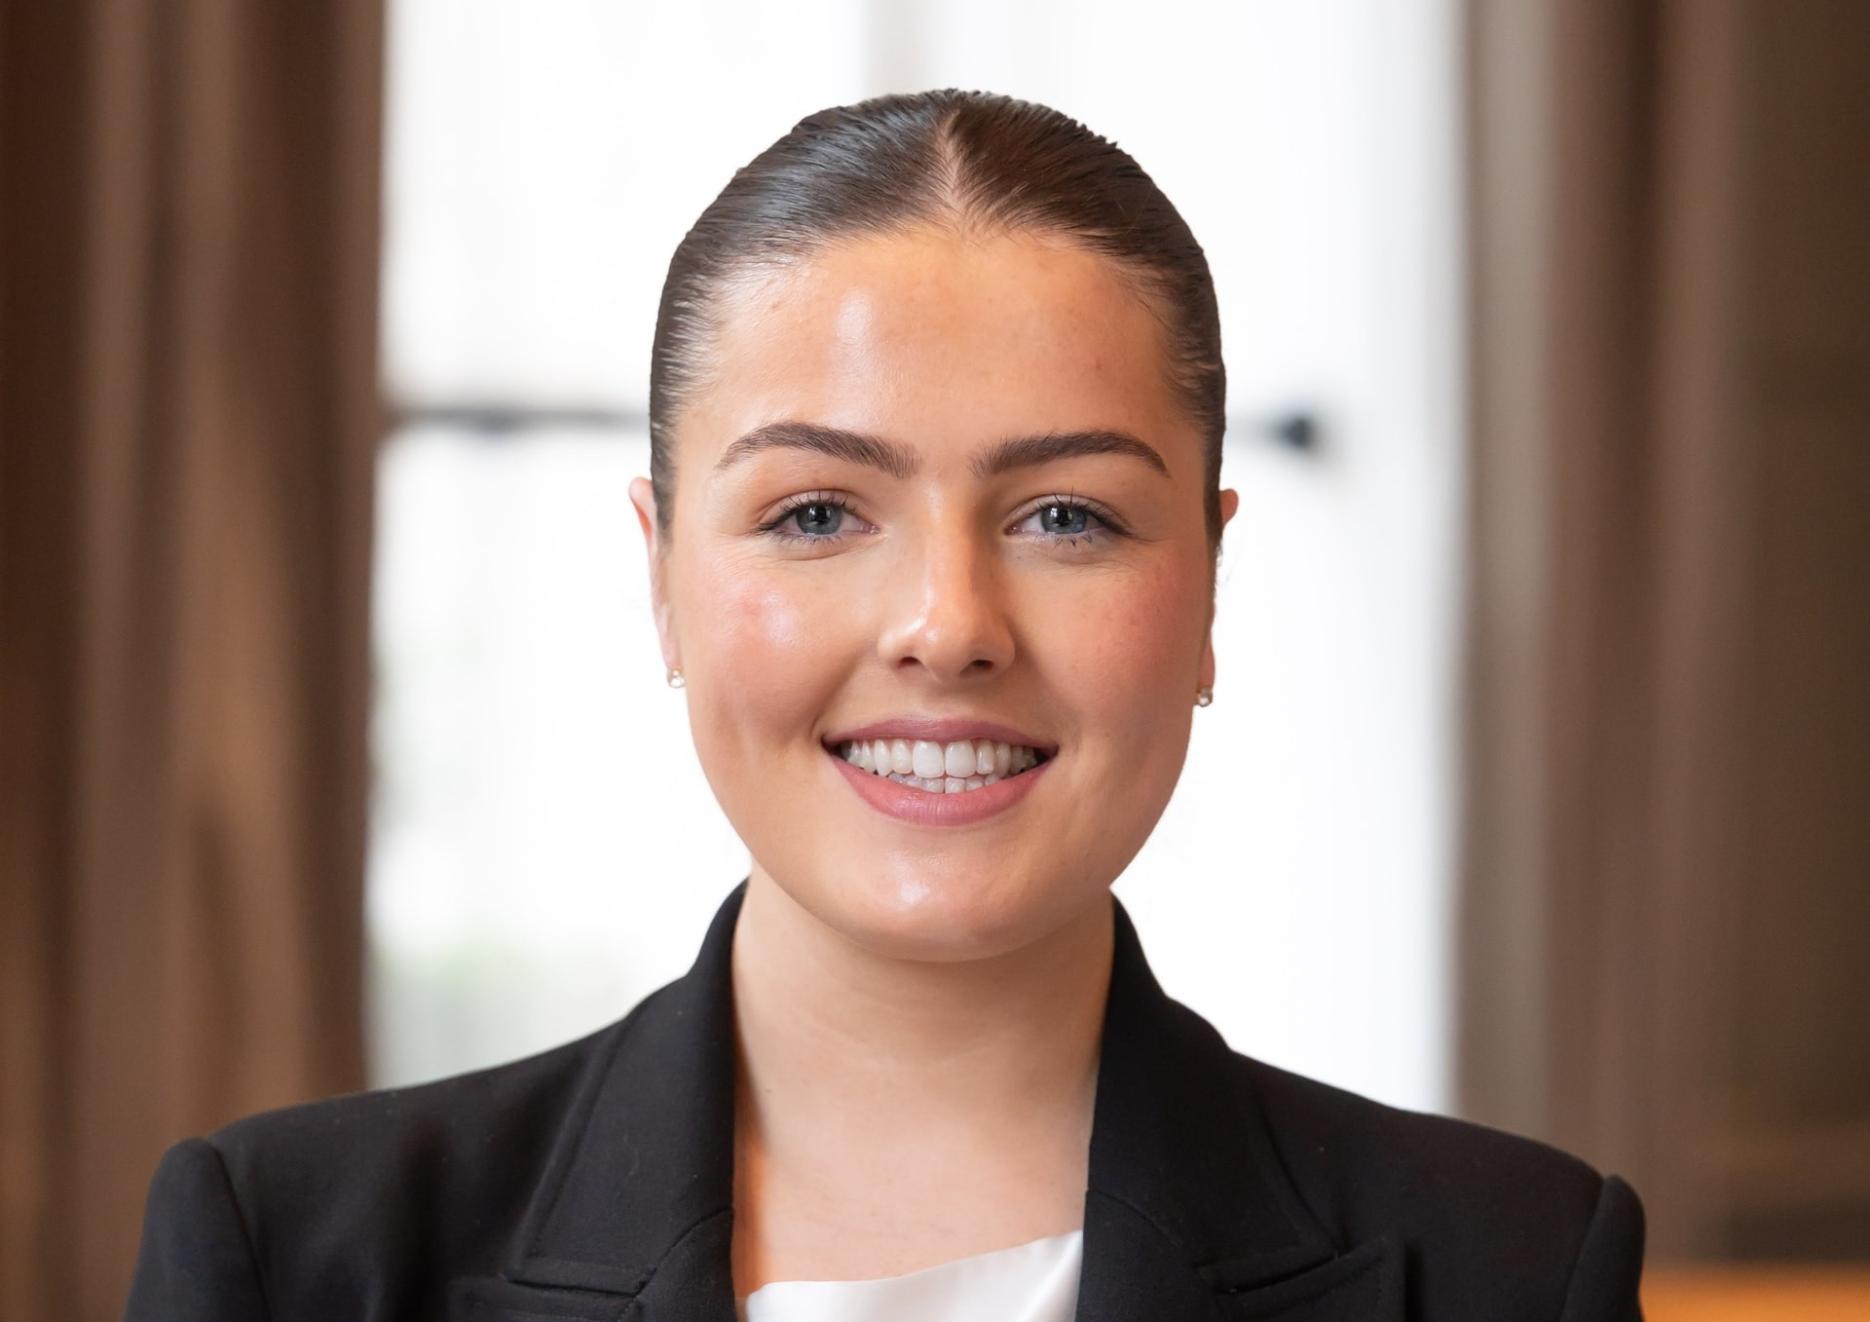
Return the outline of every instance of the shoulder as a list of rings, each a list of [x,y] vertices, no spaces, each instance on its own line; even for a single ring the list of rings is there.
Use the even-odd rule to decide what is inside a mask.
[[[1487,1316],[1504,1307],[1552,1317],[1633,1318],[1644,1233],[1642,1205],[1628,1184],[1551,1145],[1476,1123],[1401,1109],[1241,1056],[1279,1158],[1308,1209],[1349,1243],[1388,1233],[1402,1240],[1411,1254],[1411,1276],[1423,1316]],[[1526,1311],[1535,1298],[1549,1307]]]
[[[1517,1220],[1589,1217],[1603,1178],[1586,1162],[1550,1145],[1473,1122],[1399,1108],[1241,1056],[1282,1160],[1314,1209],[1352,1220],[1392,1203],[1431,1208],[1445,1206]]]
[[[557,1121],[576,1106],[581,1086],[614,1048],[623,1024],[615,1024],[587,1037],[523,1059],[421,1085],[372,1090],[282,1108],[241,1119],[208,1136],[205,1141],[220,1153],[236,1190],[261,1196],[330,1191],[347,1184],[379,1184],[414,1175],[451,1182],[504,1165],[522,1174],[558,1130]]]
[[[128,1318],[266,1316],[228,1303],[261,1297],[294,1300],[293,1318],[354,1315],[364,1301],[429,1288],[412,1273],[496,1269],[525,1213],[566,1119],[582,1105],[594,1073],[603,1069],[630,1021],[625,1020],[585,1038],[518,1061],[418,1086],[362,1092],[257,1114],[169,1148],[152,1181]]]

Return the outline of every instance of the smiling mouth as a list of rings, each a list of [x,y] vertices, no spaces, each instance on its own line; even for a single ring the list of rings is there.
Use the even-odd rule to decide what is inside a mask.
[[[961,794],[1016,777],[1052,759],[1043,751],[1027,746],[983,740],[961,740],[944,743],[925,740],[881,739],[826,744],[827,752],[870,774],[932,794]]]

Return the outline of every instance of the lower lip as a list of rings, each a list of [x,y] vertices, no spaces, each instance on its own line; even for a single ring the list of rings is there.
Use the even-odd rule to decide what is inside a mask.
[[[976,823],[1006,810],[1022,800],[1052,764],[1052,759],[987,786],[953,793],[936,793],[908,786],[860,768],[831,750],[825,750],[855,791],[875,809],[899,820],[923,826],[960,826]]]

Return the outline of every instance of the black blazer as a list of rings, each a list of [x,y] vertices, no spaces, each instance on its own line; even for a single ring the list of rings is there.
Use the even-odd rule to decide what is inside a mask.
[[[729,952],[745,881],[721,905],[691,970],[595,1035],[526,1060],[419,1087],[364,1093],[261,1115],[171,1148],[154,1177],[127,1318],[132,1322],[546,1322],[551,1319],[626,1319],[630,1322],[734,1322],[730,1261],[734,1055]],[[1644,1217],[1631,1188],[1554,1149],[1479,1126],[1390,1108],[1234,1054],[1209,1024],[1160,990],[1124,908],[1114,900],[1116,940],[1099,1069],[1084,1216],[1079,1322],[1276,1319],[1280,1322],[1576,1322],[1636,1319]]]

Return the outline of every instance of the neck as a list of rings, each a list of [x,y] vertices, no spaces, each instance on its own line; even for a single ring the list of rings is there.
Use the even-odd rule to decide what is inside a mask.
[[[733,991],[740,1052],[743,1138],[754,1141],[770,1160],[792,1151],[813,1152],[832,1139],[847,1151],[901,1149],[908,1134],[921,1149],[990,1151],[1035,1132],[1065,1134],[1079,1152],[1088,1144],[1099,1045],[1114,942],[1113,908],[1104,896],[1054,931],[1018,950],[983,959],[937,962],[894,958],[870,951],[820,921],[756,868],[750,878],[733,945]]]

